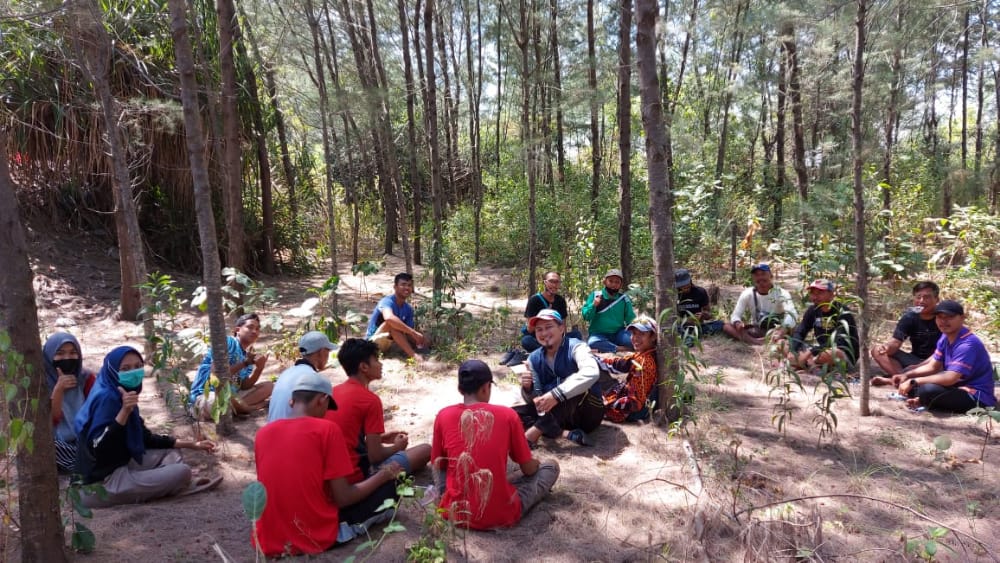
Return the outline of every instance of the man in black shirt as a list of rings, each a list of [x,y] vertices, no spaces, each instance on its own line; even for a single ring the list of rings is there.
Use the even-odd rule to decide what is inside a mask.
[[[686,269],[678,269],[675,273],[675,285],[677,292],[677,306],[678,316],[684,331],[684,344],[690,347],[693,343],[695,335],[701,337],[716,334],[722,331],[724,322],[720,320],[713,320],[708,292],[702,287],[694,285],[690,272]]]
[[[854,316],[847,306],[835,298],[835,285],[830,281],[823,279],[817,279],[807,288],[812,305],[806,310],[802,320],[795,329],[790,340],[791,352],[788,356],[793,365],[800,368],[811,368],[819,366],[838,364],[846,364],[847,369],[852,369],[857,360],[859,348],[859,338]],[[806,339],[811,331],[816,339],[816,345],[811,347],[807,346]]]
[[[900,318],[889,341],[872,349],[871,356],[878,366],[886,373],[887,377],[873,377],[871,381],[872,385],[898,385],[904,377],[898,376],[912,367],[920,363],[933,354],[941,333],[936,323],[934,310],[939,300],[939,286],[933,282],[923,281],[914,285],[912,290],[913,306]],[[908,338],[912,347],[910,352],[901,350],[901,346]]]
[[[543,309],[557,310],[564,320],[568,320],[567,303],[563,296],[558,293],[561,286],[561,278],[557,272],[547,272],[543,277],[543,290],[531,296],[528,300],[524,314],[525,320],[536,316]],[[522,330],[521,344],[524,350],[529,353],[541,347],[529,325],[525,324]],[[567,331],[567,337],[582,339],[581,333],[577,330]]]

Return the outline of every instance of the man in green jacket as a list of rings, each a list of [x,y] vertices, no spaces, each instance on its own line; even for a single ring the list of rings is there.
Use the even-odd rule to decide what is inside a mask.
[[[582,311],[583,319],[589,322],[588,335],[588,345],[593,349],[603,353],[625,350],[632,350],[630,336],[626,328],[636,316],[629,296],[621,291],[623,283],[622,272],[618,269],[610,269],[603,278],[604,287],[589,294]]]

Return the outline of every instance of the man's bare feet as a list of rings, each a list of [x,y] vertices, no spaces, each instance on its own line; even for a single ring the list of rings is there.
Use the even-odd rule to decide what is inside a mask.
[[[906,406],[911,409],[915,409],[921,406],[919,398],[910,398],[906,400]]]
[[[893,385],[893,381],[891,378],[880,376],[876,376],[871,378],[870,383],[874,386],[880,386]]]

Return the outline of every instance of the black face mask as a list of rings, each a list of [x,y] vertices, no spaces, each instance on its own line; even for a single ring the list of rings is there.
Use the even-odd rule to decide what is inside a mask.
[[[65,359],[55,360],[52,362],[54,367],[58,368],[64,375],[77,375],[82,367],[82,360],[79,358],[69,358]]]

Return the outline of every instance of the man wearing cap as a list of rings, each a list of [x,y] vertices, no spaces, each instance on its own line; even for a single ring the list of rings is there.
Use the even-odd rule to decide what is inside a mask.
[[[388,352],[393,344],[397,345],[409,359],[420,360],[413,348],[422,348],[427,346],[427,341],[422,333],[415,330],[415,317],[413,308],[407,301],[413,292],[413,276],[404,272],[394,276],[393,294],[384,296],[375,307],[371,315],[367,329],[366,338],[375,342],[383,353]]]
[[[932,281],[921,281],[914,285],[912,290],[913,306],[900,319],[895,328],[891,339],[886,343],[874,347],[871,352],[871,356],[880,368],[886,373],[887,377],[871,377],[871,385],[899,385],[904,378],[900,374],[908,369],[921,363],[933,354],[941,334],[936,322],[935,308],[939,301],[939,286]],[[901,346],[906,340],[910,340],[911,352],[901,351]]]
[[[382,367],[377,346],[373,341],[357,338],[349,338],[341,345],[337,355],[338,361],[348,376],[347,381],[333,388],[340,408],[326,412],[326,418],[336,423],[341,430],[355,470],[348,480],[352,483],[360,482],[371,473],[387,462],[395,462],[409,475],[423,468],[430,458],[431,446],[423,443],[409,448],[408,433],[400,431],[386,432],[381,398],[369,389],[370,382],[382,379]]]
[[[964,308],[958,301],[942,300],[934,308],[937,325],[942,332],[933,355],[920,364],[901,375],[906,378],[898,387],[899,394],[910,398],[907,404],[912,408],[922,406],[928,409],[962,413],[976,407],[996,407],[996,402],[992,363],[988,352],[981,340],[964,325]]]
[[[772,330],[772,341],[781,339],[796,325],[797,313],[790,294],[785,290],[774,285],[771,269],[768,264],[761,263],[753,266],[751,270],[752,286],[744,290],[738,298],[729,322],[724,324],[723,331],[734,339],[750,344],[763,345],[765,335]]]
[[[622,356],[612,356],[600,358],[614,372],[627,374],[623,381],[617,382],[610,388],[605,387],[603,398],[605,409],[604,418],[613,422],[633,422],[647,419],[650,413],[647,405],[649,401],[657,402],[656,384],[658,375],[657,364],[657,347],[659,330],[656,322],[648,316],[640,315],[627,327],[635,352]]]
[[[321,371],[326,368],[330,353],[338,347],[330,342],[324,333],[317,331],[311,331],[304,334],[299,341],[299,351],[302,357],[291,367],[282,372],[274,385],[269,406],[267,419],[269,423],[276,420],[292,416],[291,400],[292,392],[299,379],[305,375]]]
[[[557,272],[552,271],[544,274],[543,279],[543,290],[529,297],[524,313],[526,321],[536,315],[543,309],[553,309],[560,313],[564,320],[568,318],[568,310],[565,298],[559,292],[561,285],[561,278]],[[528,327],[526,322],[522,330],[521,346],[528,354],[541,347],[533,333]],[[570,337],[582,339],[582,335],[577,330],[569,333]],[[523,356],[520,361],[524,360]]]
[[[377,512],[384,501],[396,497],[395,479],[399,471],[398,465],[388,464],[366,480],[351,485],[347,478],[354,471],[338,425],[322,418],[329,408],[336,409],[330,382],[318,373],[308,371],[292,387],[291,416],[266,425],[257,432],[254,443],[257,478],[267,491],[267,502],[260,519],[256,521],[252,542],[267,556],[315,554],[367,533],[369,526],[392,519],[393,510]]]
[[[712,320],[712,315],[708,293],[704,288],[694,285],[689,270],[685,269],[678,269],[675,273],[675,285],[677,292],[677,304],[678,316],[684,326],[684,341],[687,346],[693,345],[696,333],[698,338],[716,334],[722,331],[724,323],[720,320]]]
[[[589,322],[588,332],[589,336],[587,343],[592,349],[605,353],[631,349],[630,337],[625,329],[636,316],[629,296],[621,291],[623,283],[622,272],[618,269],[611,269],[605,275],[603,281],[605,287],[590,293],[582,310],[582,318]]]
[[[603,402],[601,396],[598,365],[588,346],[581,341],[566,336],[563,318],[556,310],[544,309],[528,322],[542,346],[530,355],[528,361],[530,371],[521,375],[521,392],[526,404],[515,407],[526,429],[525,436],[530,444],[535,444],[542,435],[551,438],[562,436],[581,445],[590,445],[588,434],[599,426],[603,417]]]
[[[800,368],[811,368],[816,366],[845,365],[850,370],[855,365],[859,350],[859,337],[853,313],[848,307],[835,297],[835,285],[830,280],[816,279],[807,287],[809,299],[812,303],[805,313],[801,322],[795,329],[790,339],[790,352],[787,356],[793,365]],[[806,339],[811,331],[817,344],[811,347],[807,346]]]
[[[460,367],[458,373],[458,389],[463,397],[463,402],[441,409],[434,421],[432,453],[435,484],[441,496],[440,506],[444,517],[459,526],[480,530],[513,526],[550,491],[559,475],[559,465],[554,461],[540,462],[533,457],[523,436],[521,422],[516,412],[508,407],[489,404],[493,382],[491,369],[481,360],[466,360]],[[507,477],[507,458],[519,465],[522,476],[512,482]]]

